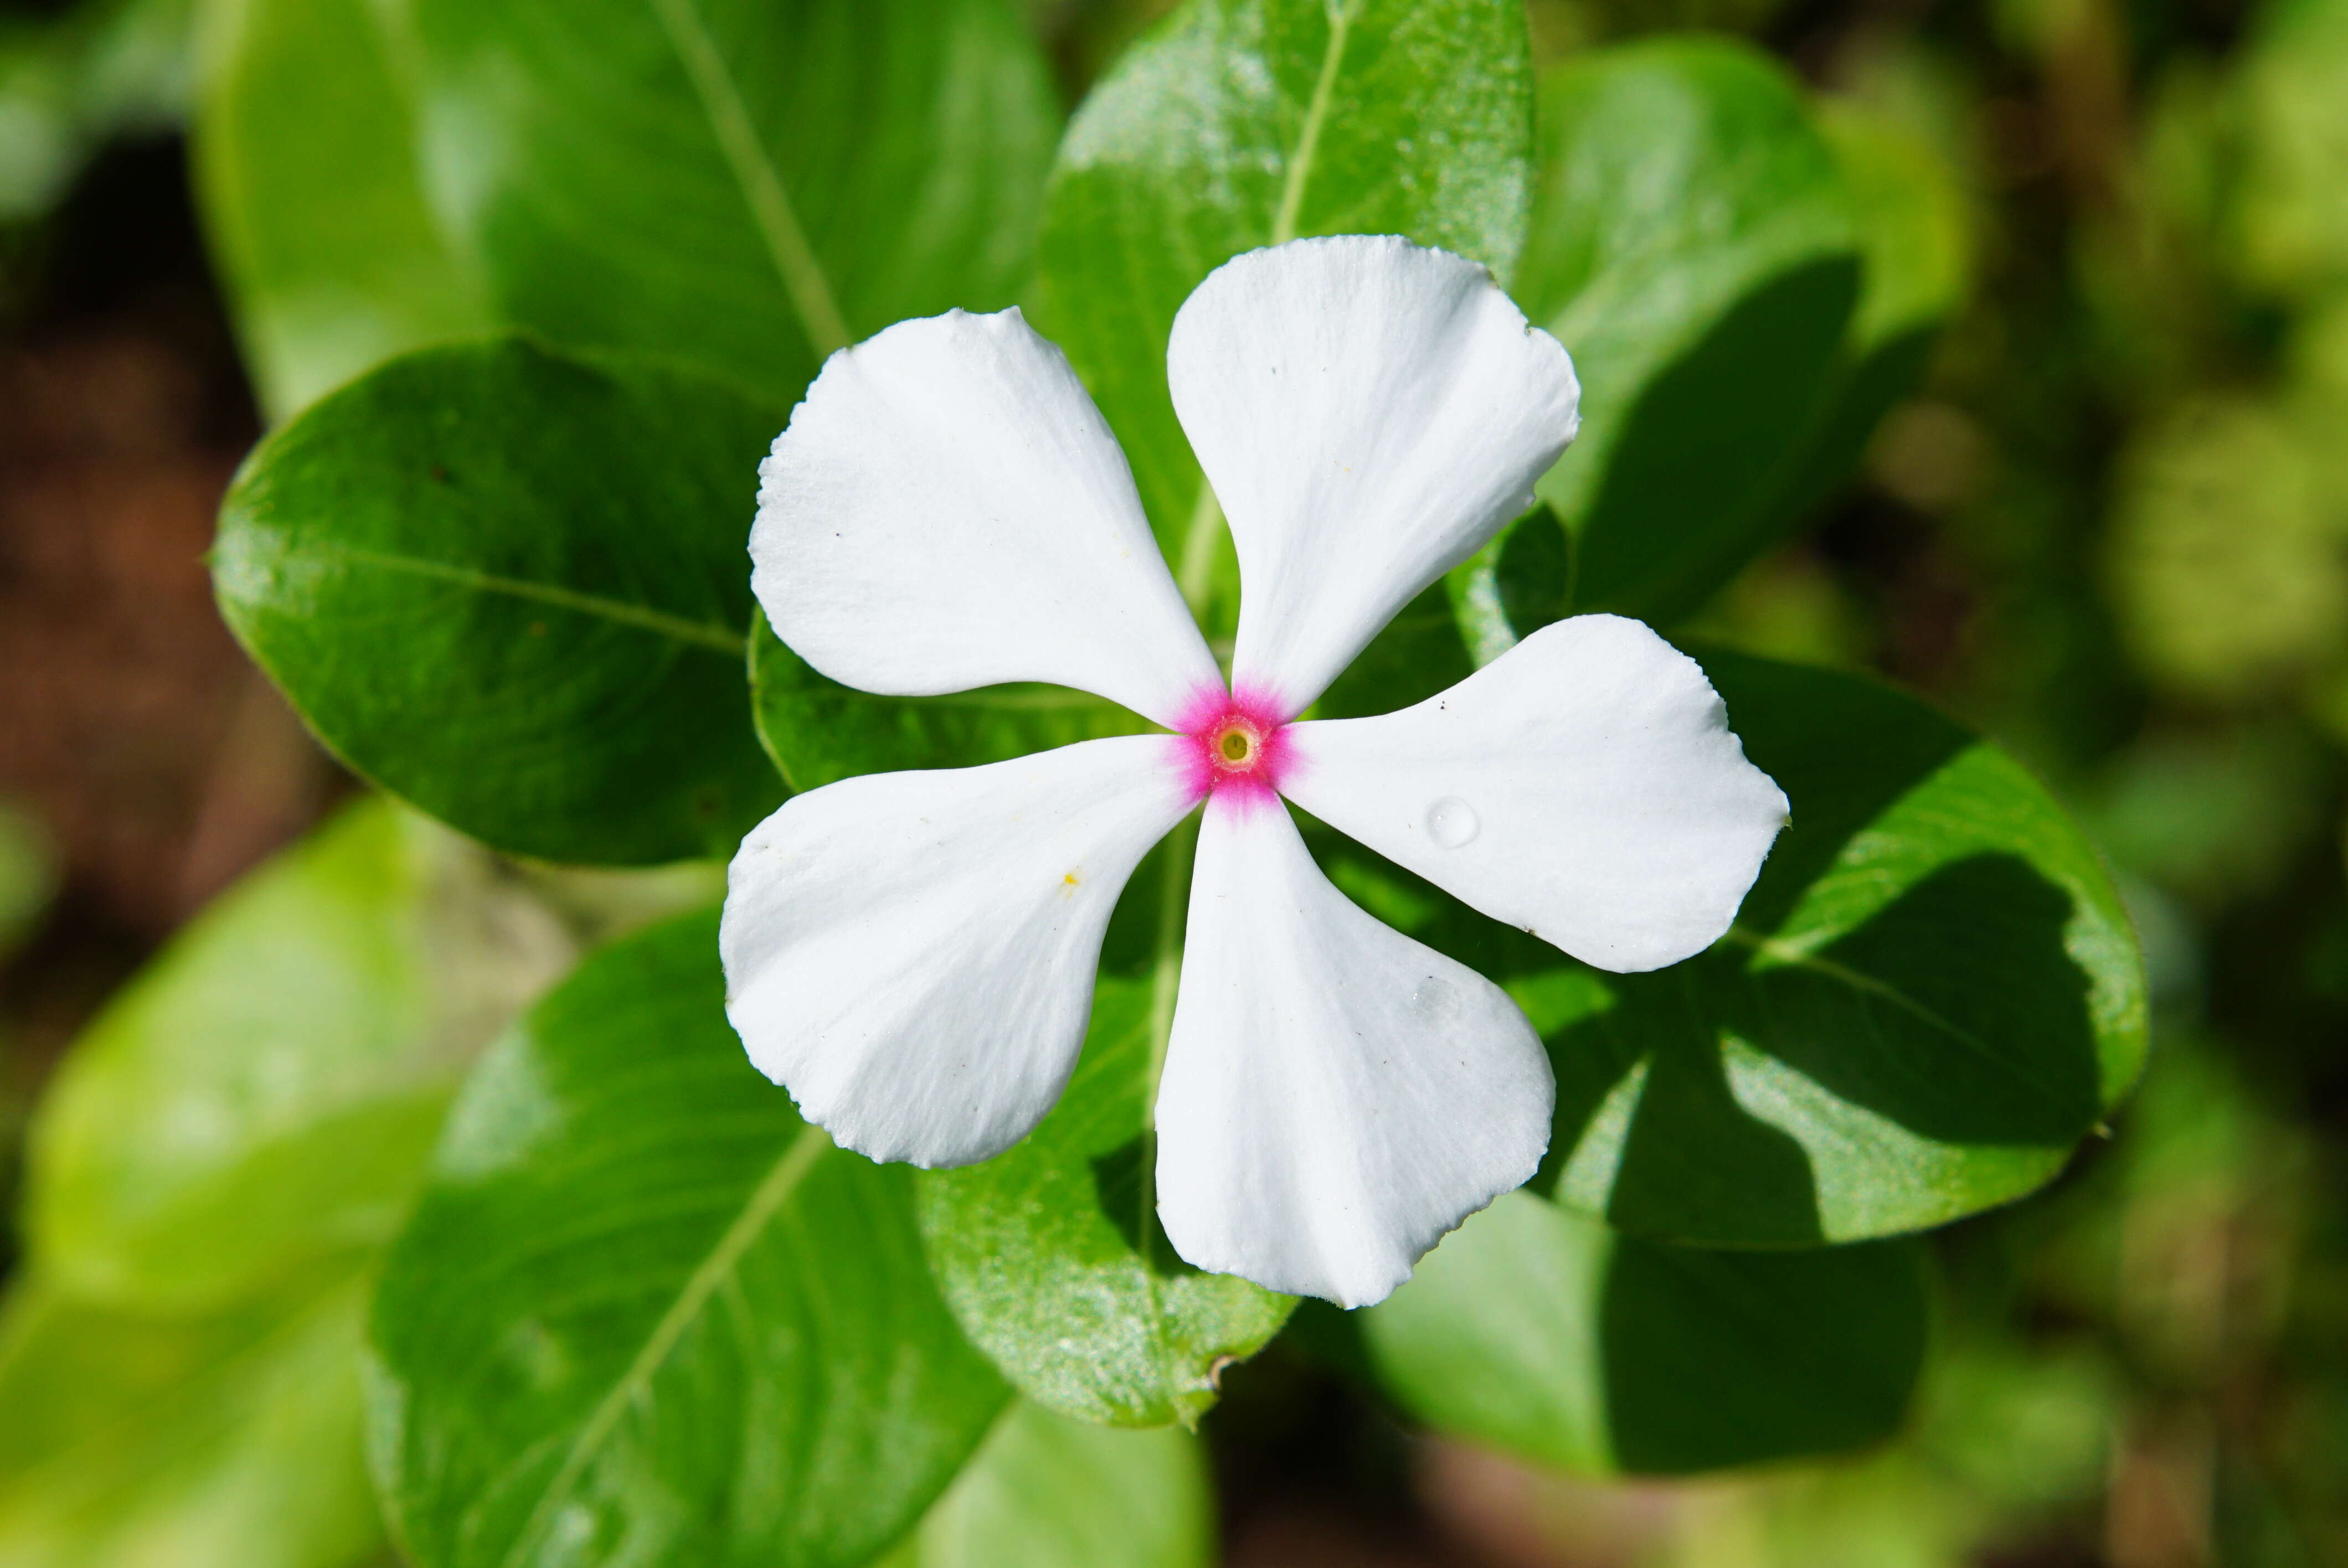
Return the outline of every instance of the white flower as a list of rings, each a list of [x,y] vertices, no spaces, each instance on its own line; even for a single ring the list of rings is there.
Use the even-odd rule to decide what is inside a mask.
[[[1515,518],[1575,431],[1578,387],[1564,348],[1529,323],[1479,265],[1391,237],[1306,240],[1237,257],[1206,279],[1177,314],[1168,356],[1173,405],[1228,518],[1245,587],[1229,690],[1152,538],[1124,456],[1064,356],[1013,311],[906,321],[831,357],[762,466],[753,586],[778,634],[818,671],[870,692],[918,696],[1026,680],[1088,690],[1176,733],[1098,740],[983,767],[856,777],[793,797],[747,838],[731,867],[722,936],[730,1017],[756,1063],[841,1143],[877,1159],[949,1166],[992,1157],[1032,1129],[1067,1082],[1086,1029],[1098,950],[1113,905],[1142,855],[1204,799],[1179,992],[1157,1104],[1159,1213],[1176,1248],[1196,1266],[1353,1306],[1384,1298],[1447,1229],[1533,1174],[1550,1139],[1554,1080],[1536,1031],[1496,984],[1370,917],[1321,876],[1281,795],[1479,910],[1611,971],[1653,969],[1703,950],[1727,928],[1787,811],[1782,792],[1746,758],[1702,670],[1636,621],[1595,614],[1552,624],[1439,697],[1377,719],[1293,722],[1399,609]]]

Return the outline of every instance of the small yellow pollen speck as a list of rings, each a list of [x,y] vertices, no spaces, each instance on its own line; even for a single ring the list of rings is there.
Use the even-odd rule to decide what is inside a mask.
[[[1071,886],[1079,886],[1080,879],[1076,873],[1073,871],[1064,876],[1064,885]]]

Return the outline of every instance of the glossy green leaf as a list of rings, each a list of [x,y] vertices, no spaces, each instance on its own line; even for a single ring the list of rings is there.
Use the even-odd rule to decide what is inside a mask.
[[[1211,1501],[1200,1442],[1192,1434],[1175,1429],[1126,1431],[1070,1419],[1021,1400],[1009,1409],[971,1462],[925,1517],[917,1532],[874,1568],[1205,1568],[1214,1558]]]
[[[796,397],[825,354],[902,317],[1008,305],[1026,275],[1040,189],[1059,121],[1037,48],[1002,0],[911,0],[878,6],[855,0],[395,0],[418,53],[427,183],[446,226],[480,269],[502,317],[562,342],[649,351],[696,360],[787,399]]]
[[[1216,562],[1217,514],[1177,422],[1167,388],[1165,352],[1174,313],[1198,282],[1232,254],[1300,236],[1344,232],[1395,233],[1473,257],[1506,276],[1522,237],[1529,177],[1531,83],[1523,8],[1508,0],[1193,0],[1127,52],[1095,87],[1064,138],[1047,199],[1040,261],[1047,331],[1066,351],[1122,442],[1153,525],[1194,600]]]
[[[754,614],[749,658],[753,702],[759,741],[791,788],[802,791],[862,774],[978,765],[1094,738],[1150,732],[1155,726],[1115,703],[1073,689],[1038,684],[1004,685],[925,698],[877,697],[829,680],[812,670],[776,636],[761,610]]]
[[[1392,1297],[1359,1316],[1362,1350],[1380,1386],[1410,1414],[1436,1429],[1582,1473],[1685,1473],[1849,1450],[1889,1436],[1902,1419],[1921,1366],[1928,1323],[1920,1249],[1911,1242],[1881,1242],[1789,1253],[1699,1251],[1639,1240],[1523,1192],[1506,1195],[1446,1239]]]
[[[326,829],[241,883],[198,918],[93,1021],[58,1070],[34,1122],[27,1177],[26,1228],[43,1277],[77,1297],[130,1307],[190,1307],[237,1300],[304,1261],[385,1242],[403,1218],[448,1100],[474,1052],[509,1015],[570,961],[573,947],[560,927],[476,849],[384,801],[353,805]]]
[[[1643,42],[1581,56],[1555,69],[1541,84],[1539,183],[1513,291],[1525,310],[1571,352],[1582,386],[1581,436],[1537,488],[1572,543],[1560,598],[1513,629],[1517,636],[1571,609],[1608,609],[1653,620],[1692,607],[1756,533],[1755,515],[1786,480],[1827,397],[1860,280],[1860,251],[1842,177],[1796,82],[1755,48],[1721,39],[1684,37]],[[1507,536],[1454,579],[1469,605],[1470,634],[1487,659],[1509,640],[1475,624],[1477,582],[1507,567],[1504,552],[1519,547],[1553,554],[1553,539]],[[1536,512],[1526,535],[1555,526]]]
[[[750,1066],[724,1017],[715,912],[673,920],[602,951],[491,1049],[458,1098],[417,1213],[386,1262],[369,1330],[377,1478],[406,1549],[425,1568],[636,1560],[780,1568],[861,1564],[913,1524],[977,1446],[1006,1397],[1002,1382],[963,1338],[931,1283],[913,1222],[911,1173],[839,1151]]]
[[[483,331],[491,323],[485,300],[446,246],[427,207],[416,163],[416,125],[401,52],[373,0],[211,0],[203,11],[201,85],[195,124],[194,165],[205,225],[234,310],[248,366],[267,412],[280,420],[371,365],[420,345]]]
[[[931,1262],[945,1296],[968,1334],[1030,1399],[1076,1417],[1123,1425],[1192,1422],[1212,1403],[1223,1361],[1253,1354],[1281,1327],[1295,1303],[1234,1276],[1202,1273],[1177,1256],[1158,1221],[1149,1112],[1168,1021],[1155,981],[1104,974],[1097,985],[1092,1020],[1078,1068],[1057,1105],[1025,1140],[989,1163],[922,1174],[920,1216]]]
[[[2131,926],[2094,851],[2042,786],[1998,749],[1911,698],[1856,677],[1715,652],[1703,658],[1748,754],[1787,790],[1793,814],[1728,936],[1704,955],[1649,975],[1612,976],[1571,964],[1525,933],[1496,925],[1340,843],[1323,846],[1340,886],[1375,912],[1504,981],[1548,1040],[1559,1080],[1558,1123],[1536,1188],[1638,1234],[1703,1245],[1805,1246],[1923,1229],[2023,1195],[2050,1179],[2135,1081],[2147,1045],[2144,976]]]
[[[18,1280],[0,1318],[0,1563],[22,1568],[345,1568],[381,1551],[384,1534],[364,1466],[357,1353],[366,1281],[348,1258],[288,1277],[257,1297],[190,1317],[158,1316],[83,1303],[42,1283]]]
[[[326,743],[356,770],[448,823],[502,849],[558,861],[633,864],[726,855],[783,794],[753,732],[743,660],[752,606],[744,552],[759,459],[785,415],[700,374],[634,362],[567,357],[523,340],[500,340],[419,351],[324,398],[266,440],[248,461],[224,503],[212,569],[228,622]]]

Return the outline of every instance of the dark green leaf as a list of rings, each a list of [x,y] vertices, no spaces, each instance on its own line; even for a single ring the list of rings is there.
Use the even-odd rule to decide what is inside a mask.
[[[486,1036],[571,959],[572,947],[559,926],[472,847],[384,801],[367,801],[243,882],[191,924],[92,1024],[59,1069],[35,1121],[26,1194],[27,1232],[42,1276],[81,1298],[143,1308],[210,1305],[246,1296],[302,1261],[385,1242],[403,1218],[450,1092]]]
[[[1890,1436],[1902,1419],[1921,1365],[1927,1321],[1920,1249],[1912,1243],[1883,1242],[1793,1253],[1696,1251],[1630,1238],[1523,1192],[1505,1196],[1444,1241],[1393,1297],[1360,1316],[1361,1347],[1378,1382],[1406,1411],[1435,1428],[1580,1472],[1684,1473],[1849,1450]]]
[[[1338,718],[1379,715],[1397,711],[1444,692],[1474,671],[1443,584],[1437,582],[1404,608],[1335,680],[1326,694],[1313,705],[1310,717]]]
[[[1008,1410],[972,1461],[906,1542],[874,1568],[1203,1568],[1213,1560],[1211,1501],[1200,1443],[1190,1433],[1169,1428],[1128,1432],[1070,1419],[1021,1400]]]
[[[365,1272],[347,1258],[283,1279],[256,1297],[194,1316],[165,1317],[90,1305],[29,1279],[15,1282],[0,1324],[0,1559],[16,1568],[98,1568],[110,1564],[168,1563],[172,1568],[345,1568],[383,1549],[383,1532],[363,1463],[357,1352],[365,1297]]]
[[[2045,1183],[2134,1081],[2146,1049],[2145,979],[2130,925],[2093,850],[2044,789],[2003,753],[1916,701],[1859,678],[1714,652],[1703,659],[1749,755],[1787,790],[1793,814],[1729,936],[1704,955],[1650,975],[1611,976],[1566,962],[1527,934],[1498,926],[1342,843],[1323,845],[1334,878],[1374,912],[1506,982],[1549,1042],[1559,1078],[1558,1125],[1536,1187],[1633,1232],[1695,1245],[1799,1246],[1923,1229],[2017,1197]]]
[[[1043,175],[1058,126],[1039,53],[1002,0],[911,0],[878,6],[857,0],[399,0],[420,55],[425,162],[437,207],[480,267],[503,318],[565,342],[673,354],[721,368],[778,396],[796,397],[825,354],[901,317],[1007,305],[1026,274]]]
[[[1235,253],[1300,236],[1347,232],[1394,233],[1468,255],[1507,275],[1523,234],[1529,156],[1530,67],[1522,6],[1505,0],[1194,0],[1128,52],[1096,87],[1064,138],[1047,200],[1041,259],[1047,329],[1067,352],[1123,444],[1153,524],[1195,602],[1216,563],[1217,514],[1177,422],[1166,385],[1166,347],[1175,311],[1208,272]]]
[[[1295,1303],[1234,1276],[1205,1274],[1180,1260],[1156,1217],[1155,1146],[1148,1120],[1171,1006],[1155,981],[1105,974],[1098,982],[1084,1055],[1061,1101],[1027,1139],[991,1162],[921,1176],[921,1221],[932,1265],[962,1325],[1022,1391],[1044,1405],[1091,1420],[1129,1425],[1192,1422],[1213,1402],[1221,1360],[1252,1355],[1281,1327]]]
[[[1003,760],[1093,738],[1149,732],[1154,726],[1120,706],[1073,689],[1036,684],[998,686],[929,698],[880,698],[833,682],[813,671],[779,640],[760,612],[754,616],[750,652],[750,676],[758,738],[793,790],[804,790],[867,773],[968,766]]]
[[[427,349],[386,365],[314,405],[254,452],[225,500],[212,567],[229,624],[325,742],[355,768],[442,819],[499,847],[548,859],[625,865],[725,854],[783,794],[753,733],[743,664],[751,608],[745,548],[758,460],[784,415],[703,376],[639,363],[567,358],[522,340]]]
[[[1556,69],[1541,85],[1540,177],[1514,292],[1532,319],[1559,337],[1572,354],[1582,385],[1581,436],[1537,488],[1574,544],[1566,596],[1512,629],[1517,636],[1571,609],[1609,609],[1653,620],[1690,607],[1755,531],[1752,518],[1782,479],[1822,405],[1859,284],[1859,251],[1842,178],[1796,83],[1757,50],[1722,39],[1678,38],[1635,44],[1581,56]],[[1553,554],[1553,540],[1505,538],[1454,579],[1464,593],[1519,547]],[[1510,639],[1479,624],[1470,602],[1468,633],[1487,660]],[[1532,532],[1554,527],[1536,512]]]
[[[603,950],[492,1048],[459,1097],[415,1216],[387,1261],[370,1327],[378,1478],[406,1546],[425,1568],[636,1560],[769,1568],[861,1564],[912,1524],[976,1447],[1005,1399],[1003,1384],[963,1340],[931,1283],[913,1222],[911,1173],[838,1151],[750,1067],[724,1017],[715,913],[680,918]]]
[[[414,116],[380,7],[367,0],[242,0],[208,7],[207,59],[195,129],[195,168],[212,251],[228,283],[250,369],[267,411],[281,420],[354,374],[400,352],[486,329],[491,322],[477,282],[461,271],[432,222],[416,169]]]

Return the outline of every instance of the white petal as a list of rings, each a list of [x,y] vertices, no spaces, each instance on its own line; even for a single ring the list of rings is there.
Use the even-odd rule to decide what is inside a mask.
[[[991,316],[960,313],[901,323],[831,356],[762,465],[758,511],[750,539],[754,589],[779,637],[824,675],[866,691],[894,695],[928,695],[1014,681],[1045,682],[1091,691],[1169,726],[1202,687],[1220,688],[1220,676],[1149,532],[1123,454],[1062,354],[1011,309]]]
[[[1349,902],[1314,866],[1285,808],[1273,802],[1233,806],[1220,794],[1210,802],[1200,833],[1179,996],[1157,1106],[1159,1212],[1175,1248],[1199,1266],[1353,1307],[1383,1299],[1447,1230],[1533,1173],[1548,1144],[1555,1091],[1550,1067],[1531,1026],[1504,992],[1478,974],[1387,927]]]
[[[842,1144],[878,1159],[950,1166],[986,1158],[1016,1142],[1041,1118],[1064,1088],[1085,1035],[1103,928],[1136,863],[1190,807],[1169,736],[1103,739],[977,768],[854,777],[792,798],[746,838],[731,866],[721,932],[729,1016],[755,1063]]]
[[[1238,256],[1210,275],[1179,311],[1168,361],[1174,406],[1230,522],[1244,587],[1233,670],[1235,687],[1273,694],[1290,717],[1310,703],[1403,605],[1532,504],[1532,484],[1557,458],[1576,431],[1578,388],[1568,354],[1554,339],[1530,325],[1481,265],[1393,237],[1342,236],[1297,241]]]
[[[1283,792],[1306,810],[1490,917],[1531,931],[1583,961],[1618,973],[1657,968],[1701,951],[1726,931],[1787,815],[1787,800],[1771,779],[1746,759],[1723,704],[1699,666],[1637,620],[1590,614],[1549,625],[1451,690],[1393,715],[1292,725]]]

